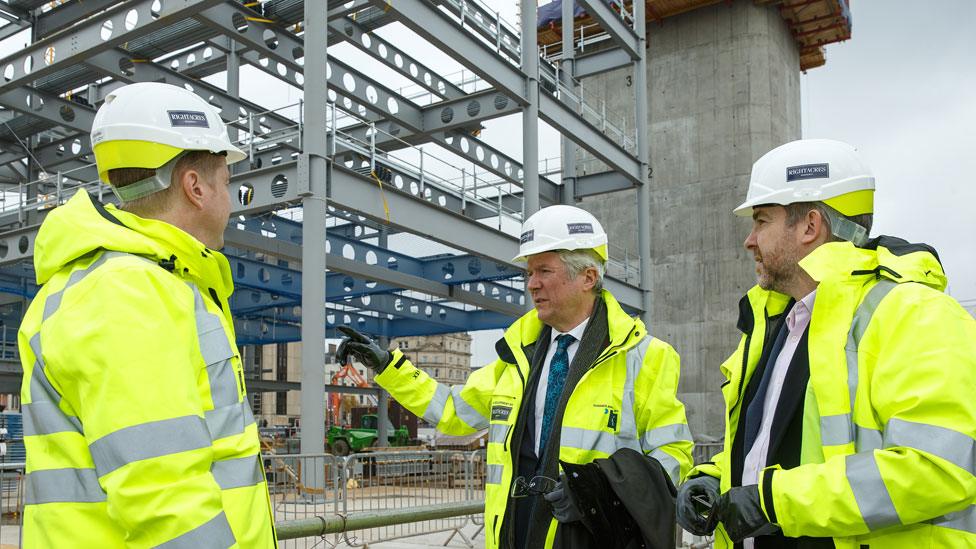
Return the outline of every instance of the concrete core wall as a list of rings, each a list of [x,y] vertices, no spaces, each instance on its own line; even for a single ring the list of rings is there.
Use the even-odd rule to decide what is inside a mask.
[[[648,65],[651,166],[653,297],[651,333],[676,347],[683,364],[678,396],[686,404],[690,426],[695,435],[720,436],[724,430],[721,363],[732,353],[741,335],[735,327],[739,300],[755,282],[752,256],[741,247],[752,221],[734,217],[730,211],[744,200],[752,163],[771,148],[801,136],[798,49],[784,22],[775,9],[742,0],[708,7],[648,25]],[[585,199],[580,205],[597,215],[608,231],[612,243],[633,253],[637,250],[636,190]],[[630,68],[586,79],[582,84],[588,101],[597,96],[608,100],[608,107],[623,113],[634,113],[633,89],[628,87]],[[580,160],[581,175],[607,170],[597,161]]]

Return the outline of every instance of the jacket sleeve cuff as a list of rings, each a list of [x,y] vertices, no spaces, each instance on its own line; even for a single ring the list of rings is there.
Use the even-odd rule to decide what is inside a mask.
[[[778,524],[778,522],[774,506],[773,487],[773,483],[774,473],[781,467],[777,466],[773,466],[763,470],[760,478],[759,489],[760,505],[770,523],[774,524]]]

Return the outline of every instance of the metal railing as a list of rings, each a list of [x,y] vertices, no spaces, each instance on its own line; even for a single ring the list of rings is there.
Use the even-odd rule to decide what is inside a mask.
[[[262,459],[281,549],[291,549],[321,547],[324,540],[330,546],[364,547],[378,542],[426,534],[444,533],[447,540],[457,536],[469,547],[474,547],[470,536],[461,531],[463,526],[482,523],[485,475],[485,452],[481,450],[467,452],[434,450],[433,451],[373,452],[340,457],[328,454],[264,454]],[[0,545],[20,547],[24,504],[24,463],[0,465]]]

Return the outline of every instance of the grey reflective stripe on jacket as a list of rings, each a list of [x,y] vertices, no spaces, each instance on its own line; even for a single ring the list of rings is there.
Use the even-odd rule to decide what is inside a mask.
[[[123,428],[108,434],[90,444],[89,448],[95,468],[36,470],[28,474],[25,483],[25,497],[27,505],[54,502],[99,502],[107,499],[97,479],[133,462],[209,447],[214,440],[243,433],[246,427],[255,423],[246,399],[239,400],[238,384],[232,362],[235,354],[218,317],[207,310],[202,296],[195,285],[188,284],[194,293],[195,313],[200,348],[206,365],[215,409],[205,411],[203,418],[195,415],[152,421]],[[39,331],[30,338],[30,345],[35,358],[30,385],[31,402],[23,406],[25,436],[41,436],[64,432],[84,433],[80,418],[66,414],[60,407],[61,397],[47,378],[43,357],[41,335]],[[220,488],[227,489],[258,484],[264,480],[257,455],[216,462],[212,468]],[[74,271],[63,288],[46,298],[42,324],[58,311],[65,292],[110,259],[129,256],[139,258],[153,265],[151,260],[132,254],[107,251],[87,268]]]
[[[843,414],[820,417],[821,443],[826,446],[849,444],[853,442],[857,444],[859,434],[854,423],[852,413],[854,406],[858,381],[858,348],[862,337],[870,323],[877,308],[883,299],[897,284],[888,280],[880,280],[870,290],[856,310],[848,336],[845,352],[847,365],[848,385],[851,412]],[[865,439],[861,444],[864,450],[873,449],[870,445],[880,442],[881,437],[862,426],[861,431]]]
[[[622,407],[619,422],[619,430],[615,433],[598,429],[588,429],[563,425],[560,435],[560,446],[585,450],[594,450],[610,455],[622,448],[629,448],[650,456],[658,460],[676,485],[680,478],[680,463],[659,447],[672,443],[686,440],[691,442],[691,435],[687,425],[668,426],[646,432],[639,438],[635,410],[635,392],[634,388],[652,338],[647,334],[635,345],[626,352],[625,363],[626,370],[622,398]]]
[[[155,549],[197,549],[202,547],[229,548],[237,543],[225,514],[222,511],[211,520],[165,543],[158,545]]]
[[[438,383],[435,392],[422,417],[431,424],[435,426],[439,424],[444,414],[449,401],[453,403],[455,416],[476,431],[489,427],[489,418],[483,415],[465,400],[461,394],[463,385],[448,386],[444,384]]]
[[[207,310],[204,299],[196,285],[188,284],[194,295],[195,315],[200,349],[206,367],[214,409],[205,412],[206,425],[213,440],[243,433],[245,428],[255,422],[246,399],[239,399],[239,388],[233,365],[234,351],[229,341],[218,316]]]

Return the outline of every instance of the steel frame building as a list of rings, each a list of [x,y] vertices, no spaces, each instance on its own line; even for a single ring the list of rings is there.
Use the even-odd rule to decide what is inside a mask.
[[[31,261],[35,236],[45,214],[82,188],[106,202],[115,199],[95,172],[88,135],[97,105],[107,92],[123,83],[155,81],[187,87],[218,108],[250,160],[236,166],[232,177],[233,217],[226,231],[227,253],[238,289],[232,303],[240,345],[302,340],[302,416],[323,418],[324,344],[336,325],[349,324],[374,335],[388,337],[504,327],[527,308],[520,270],[510,262],[518,247],[517,223],[543,206],[638,187],[639,259],[612,257],[607,286],[628,310],[645,315],[650,309],[650,280],[646,54],[644,1],[618,12],[601,0],[579,1],[604,30],[598,52],[580,55],[584,42],[564,24],[562,53],[555,62],[538,55],[535,6],[521,10],[520,30],[511,27],[479,0],[271,0],[244,4],[228,0],[11,0],[0,2],[0,38],[9,41],[27,29],[30,43],[0,62],[0,199],[0,291],[14,297],[5,308],[2,356],[8,388],[20,375],[13,335],[26,301],[36,293]],[[583,100],[578,79],[625,66],[633,67],[635,101],[631,134],[607,124],[600,109]],[[444,77],[373,31],[394,23],[401,24],[477,76],[460,82]],[[285,109],[241,99],[241,67],[248,65],[305,92],[302,101]],[[423,96],[406,96],[344,60],[329,56],[329,46],[346,42],[425,91]],[[521,112],[523,161],[511,158],[478,137],[484,121]],[[539,119],[563,134],[562,167],[555,181],[539,173]],[[402,232],[444,245],[458,252],[419,257],[391,249],[388,239]],[[578,147],[608,165],[607,173],[575,177]],[[302,452],[322,452],[322,421],[308,421],[303,428]],[[462,159],[464,166],[430,166],[444,156]],[[202,79],[225,72],[225,88]],[[562,17],[571,19],[572,2],[565,2]]]

